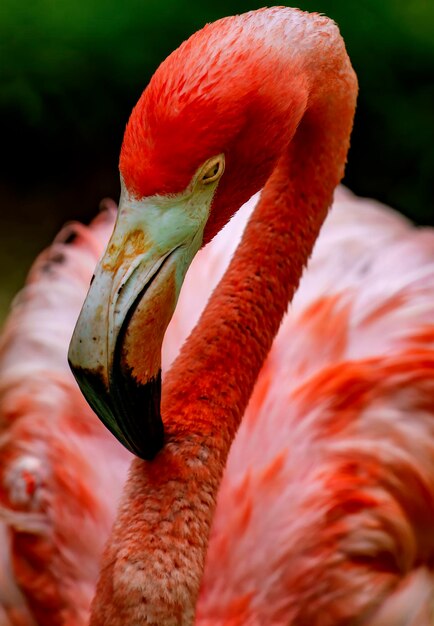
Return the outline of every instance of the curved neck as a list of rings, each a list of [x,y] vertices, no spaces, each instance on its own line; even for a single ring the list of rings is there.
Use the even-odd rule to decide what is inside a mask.
[[[143,624],[164,626],[192,624],[217,492],[229,450],[256,380],[288,305],[296,289],[332,200],[333,192],[343,174],[354,112],[357,85],[340,36],[333,49],[339,57],[328,61],[328,71],[319,63],[317,87],[311,63],[305,63],[312,86],[302,118],[294,120],[293,135],[267,183],[231,264],[208,304],[199,322],[165,380],[162,411],[167,437],[166,446],[151,464],[135,460],[117,524],[105,557],[91,624],[125,624],[140,619]]]
[[[314,31],[307,37],[304,31],[300,52],[294,56],[291,88],[298,92],[285,95],[293,103],[293,118],[285,146],[268,181],[227,271],[211,298],[198,323],[166,377],[162,404],[167,440],[181,441],[186,432],[219,449],[223,464],[260,370],[288,306],[295,292],[333,198],[334,191],[343,176],[353,122],[357,92],[357,81],[338,30],[334,27],[334,36],[330,36],[330,21],[321,17],[324,21],[325,33]],[[311,15],[301,13],[312,28]],[[293,34],[296,43],[299,36],[298,31]]]
[[[216,445],[226,455],[240,422],[257,377],[284,315],[297,287],[333,198],[334,189],[342,178],[354,111],[353,107],[347,107],[346,97],[340,110],[334,102],[332,118],[328,119],[328,111],[319,104],[306,111],[288,148],[281,157],[263,191],[259,202],[247,226],[242,240],[228,269],[209,302],[201,318],[166,377],[163,402],[167,439],[179,440],[187,430],[209,445]]]

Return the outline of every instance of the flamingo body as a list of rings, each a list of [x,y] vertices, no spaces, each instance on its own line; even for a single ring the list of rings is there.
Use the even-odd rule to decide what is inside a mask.
[[[385,605],[379,623],[404,624],[415,616],[417,603],[427,625],[434,585],[428,565],[433,546],[430,540],[434,499],[434,436],[432,416],[434,326],[434,233],[428,229],[417,229],[382,204],[358,199],[341,189],[318,240],[309,267],[265,363],[232,448],[220,488],[197,612],[197,624],[264,624],[338,624],[355,619],[372,607]],[[230,257],[252,204],[245,206],[229,225],[232,237],[220,237],[197,256],[180,299],[178,312],[167,332],[167,349],[171,350],[188,334],[205,302],[197,285],[215,285],[224,269],[218,263],[220,253]]]
[[[302,284],[265,363],[230,454],[219,493],[196,616],[197,624],[326,624],[326,613],[335,624],[378,602],[386,616],[398,614],[401,622],[377,622],[403,625],[417,610],[428,615],[433,589],[429,563],[434,461],[431,400],[434,381],[432,365],[434,289],[433,232],[414,229],[401,217],[377,203],[360,200],[341,190],[319,239]],[[130,457],[92,415],[73,384],[65,359],[68,336],[95,263],[114,223],[114,212],[108,212],[90,230],[79,226],[75,242],[66,245],[59,239],[34,265],[25,290],[16,302],[2,340],[2,574],[0,591],[4,614],[2,626],[44,624],[85,625],[97,574],[98,560],[111,523]],[[196,258],[187,275],[177,311],[166,334],[163,362],[166,370],[191,331],[209,295],[223,273],[253,207],[252,200]],[[107,473],[106,456],[110,454],[113,472]],[[37,580],[29,562],[41,572]],[[52,594],[40,593],[48,585]],[[54,260],[64,254],[62,265]],[[74,528],[81,527],[79,541]]]
[[[4,614],[0,614],[0,626],[60,625],[78,626],[86,623],[98,571],[98,560],[113,519],[130,455],[108,435],[79,393],[67,365],[66,348],[96,260],[113,224],[114,211],[99,215],[90,228],[79,225],[67,226],[52,246],[38,258],[31,271],[25,288],[15,301],[1,339],[0,374],[0,520],[2,568],[0,578],[0,599]],[[63,243],[68,239],[74,239],[72,244]],[[110,457],[110,468],[104,466]]]

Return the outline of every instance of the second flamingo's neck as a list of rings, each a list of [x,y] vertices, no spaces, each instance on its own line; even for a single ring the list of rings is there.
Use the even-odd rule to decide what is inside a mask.
[[[197,326],[165,380],[162,411],[167,437],[166,446],[151,464],[135,460],[118,521],[105,559],[94,610],[92,625],[136,623],[165,626],[192,623],[218,487],[230,448],[258,375],[288,305],[296,289],[332,200],[334,189],[342,178],[354,113],[357,84],[342,41],[335,27],[335,37],[319,55],[307,49],[308,57],[301,63],[300,92],[294,99],[300,106],[285,148],[277,162],[230,266],[210,300]]]

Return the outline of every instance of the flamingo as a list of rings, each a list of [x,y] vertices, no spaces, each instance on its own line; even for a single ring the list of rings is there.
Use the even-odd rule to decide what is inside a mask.
[[[191,623],[202,577],[195,618],[198,624],[269,624],[428,623],[432,590],[429,531],[432,502],[432,393],[433,233],[416,231],[396,215],[340,192],[320,238],[306,275],[268,355],[266,345],[260,346],[263,357],[254,359],[261,372],[246,409],[212,393],[232,376],[239,361],[213,361],[213,370],[206,370],[210,397],[202,400],[203,387],[185,395],[186,374],[200,386],[194,370],[203,366],[204,328],[214,337],[227,329],[219,327],[215,299],[244,297],[268,279],[263,272],[238,295],[240,282],[227,279],[213,297],[202,321],[164,382],[163,411],[166,444],[151,463],[135,460],[116,526],[105,556],[91,623]],[[105,433],[78,395],[66,371],[63,346],[91,270],[114,216],[109,210],[89,230],[76,225],[73,243],[61,243],[69,231],[40,259],[6,329],[2,345],[2,468],[2,498],[4,521],[14,530],[4,566],[14,569],[18,584],[0,595],[12,623],[83,624],[97,569],[96,559],[107,534],[130,455]],[[199,252],[184,285],[177,312],[166,333],[163,360],[167,368],[221,275],[254,202],[244,207],[207,248]],[[211,39],[219,32],[259,29],[288,33],[321,29],[336,39],[332,45],[344,50],[335,28],[328,20],[287,9],[275,9],[233,18],[204,30]],[[222,224],[223,180],[207,180],[221,173],[213,156],[205,185],[218,183],[204,240]],[[121,258],[101,260],[100,272],[113,272],[135,259],[129,248],[139,242],[125,235]],[[110,422],[117,435],[146,456],[154,454],[152,446]],[[251,337],[274,334],[249,316],[247,330],[234,323],[245,344]],[[227,421],[234,411],[244,415],[217,491],[230,444]],[[176,393],[183,395],[182,411],[194,415],[194,421],[169,421]],[[250,237],[259,231],[253,228],[276,179],[274,173],[250,222]],[[129,321],[133,330],[120,328],[123,343],[130,345],[139,312],[146,319],[146,311],[137,307]],[[204,403],[217,414],[219,428],[213,433],[199,408]],[[102,297],[108,284],[98,271],[91,287]],[[83,503],[89,508],[83,533],[75,533]],[[276,233],[274,221],[261,221],[267,241]],[[54,484],[68,498],[55,502],[48,488]],[[304,256],[285,259],[285,266],[299,258],[299,274],[310,252],[306,248]],[[81,463],[92,478],[90,483],[79,481]],[[202,569],[211,518],[213,522],[203,578]],[[148,535],[149,516],[155,516],[157,533]],[[262,298],[259,312],[270,315],[270,303]],[[188,356],[196,336],[197,363]],[[150,424],[158,449],[162,435]],[[42,577],[47,576],[47,593],[41,599]],[[46,427],[51,418],[58,425],[47,434]],[[181,489],[170,501],[171,485]],[[47,455],[52,441],[57,441],[55,453]],[[240,388],[246,403],[251,391]],[[254,260],[262,266],[266,257],[256,256]],[[290,145],[301,147],[297,134]],[[158,371],[151,385],[158,390]],[[225,177],[231,173],[227,154]],[[121,199],[120,223],[126,208]],[[167,319],[162,305],[157,313]]]

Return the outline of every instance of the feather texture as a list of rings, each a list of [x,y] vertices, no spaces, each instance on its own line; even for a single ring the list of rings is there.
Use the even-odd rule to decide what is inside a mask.
[[[434,457],[434,233],[428,229],[417,229],[386,207],[339,190],[300,287],[264,365],[230,454],[219,493],[195,623],[205,626],[368,624],[372,626],[428,626],[432,618],[433,582],[430,566],[433,553]],[[77,626],[87,623],[102,547],[110,529],[130,457],[91,413],[72,380],[66,361],[67,344],[96,261],[114,224],[113,208],[99,215],[90,227],[70,225],[35,263],[23,292],[17,297],[2,337],[0,359],[0,535],[0,626]],[[176,313],[164,340],[164,368],[168,369],[228,264],[254,204],[254,198],[196,258],[188,272]]]

